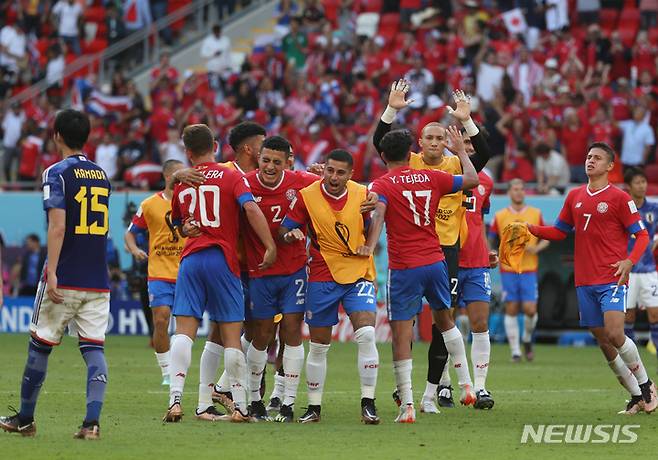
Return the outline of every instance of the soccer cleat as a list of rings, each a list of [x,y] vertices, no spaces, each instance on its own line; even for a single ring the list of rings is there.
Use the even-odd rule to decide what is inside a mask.
[[[490,393],[484,389],[476,391],[476,400],[474,404],[474,409],[491,409],[494,405],[494,401]]]
[[[164,375],[163,374],[163,379],[161,385],[164,386],[170,386],[170,375],[168,374]]]
[[[305,413],[298,419],[298,423],[318,423],[321,419],[321,405],[309,405]]]
[[[232,413],[230,417],[231,424],[232,423],[250,423],[252,420],[250,416],[248,415],[243,414],[240,410],[236,408]]]
[[[519,355],[512,355],[511,360],[512,363],[521,363],[521,356]]]
[[[100,428],[98,422],[94,421],[92,422],[83,422],[83,426],[80,426],[79,431],[74,434],[74,439],[95,440],[100,440]]]
[[[424,397],[421,399],[420,408],[420,412],[422,413],[433,414],[439,414],[440,412],[436,404],[435,399],[428,399]]]
[[[465,406],[474,405],[476,401],[476,396],[472,389],[470,385],[466,384],[460,387],[461,391],[460,403]]]
[[[367,398],[361,398],[361,419],[364,424],[377,425],[380,423],[380,418],[377,414],[377,410],[375,404],[375,399]]]
[[[531,342],[525,343],[524,341],[523,345],[524,349],[524,353],[525,359],[529,362],[533,361],[534,357],[534,355],[533,346]]]
[[[214,422],[215,421],[229,420],[230,416],[223,414],[217,410],[214,406],[210,406],[200,413],[197,408],[195,411],[195,417],[197,420]]]
[[[395,403],[398,407],[400,407],[402,403],[400,398],[398,390],[397,389],[392,393],[392,397]]]
[[[627,415],[634,415],[644,410],[644,401],[641,395],[635,396],[631,395],[631,399],[627,403],[626,409],[618,412],[618,414]]]
[[[281,405],[279,413],[274,417],[273,421],[281,423],[290,423],[294,421],[294,414],[292,406],[286,405]]]
[[[15,433],[19,433],[25,437],[31,437],[35,436],[36,432],[36,425],[34,421],[27,423],[21,424],[18,413],[13,407],[9,406],[9,410],[13,411],[15,415],[7,416],[0,416],[0,427],[6,432]]]
[[[253,400],[248,409],[250,417],[255,421],[268,421],[269,419],[266,408],[262,400],[254,401]]]
[[[183,413],[180,401],[180,397],[176,397],[172,405],[168,409],[164,417],[163,418],[163,422],[168,423],[175,423],[181,421],[183,416]]]
[[[655,384],[650,380],[641,385],[640,386],[644,403],[644,407],[643,408],[646,413],[651,413],[657,409],[658,405],[658,398]]]
[[[276,397],[272,397],[274,398],[271,398],[269,403],[265,410],[268,412],[279,412],[282,406],[282,402],[280,398]]]
[[[233,401],[231,392],[219,392],[217,386],[215,385],[212,392],[212,401],[221,405],[226,410],[229,415],[235,410],[235,406]]]
[[[394,422],[397,423],[415,423],[416,418],[415,414],[415,410],[413,404],[409,404],[400,407],[399,413]]]
[[[450,408],[454,407],[454,403],[452,393],[453,390],[451,386],[446,386],[440,385],[437,392],[438,398],[438,406],[446,408]]]

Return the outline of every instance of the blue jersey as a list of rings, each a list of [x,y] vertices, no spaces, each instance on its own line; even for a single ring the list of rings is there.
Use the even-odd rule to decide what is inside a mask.
[[[65,234],[57,268],[58,288],[73,289],[99,291],[109,291],[109,285],[107,259],[108,207],[111,185],[104,171],[97,165],[89,160],[83,155],[74,155],[63,160],[46,169],[43,174],[43,189],[44,209],[47,214],[50,209],[64,209],[66,214],[66,223]]]
[[[652,249],[654,237],[655,237],[658,225],[658,203],[651,202],[645,199],[644,203],[638,210],[642,220],[649,234],[650,243],[647,247],[644,253],[638,262],[632,269],[632,273],[647,273],[656,271],[656,265]],[[631,236],[629,243],[628,248],[629,254],[635,243],[635,238]]]

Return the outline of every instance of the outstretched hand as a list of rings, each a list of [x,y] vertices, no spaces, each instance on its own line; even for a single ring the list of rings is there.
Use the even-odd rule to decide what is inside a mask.
[[[406,95],[410,88],[410,85],[408,81],[402,79],[397,81],[392,84],[390,94],[389,92],[388,105],[397,110],[403,109],[407,107],[414,102],[414,99],[410,99],[406,100]]]
[[[465,122],[470,118],[471,112],[470,100],[470,96],[466,95],[462,90],[458,89],[451,93],[456,104],[456,109],[454,109],[450,106],[447,107],[448,112],[458,120],[461,122]]]
[[[462,134],[460,130],[456,126],[452,125],[447,128],[447,136],[449,142],[447,146],[448,150],[455,155],[465,154],[465,147]]]

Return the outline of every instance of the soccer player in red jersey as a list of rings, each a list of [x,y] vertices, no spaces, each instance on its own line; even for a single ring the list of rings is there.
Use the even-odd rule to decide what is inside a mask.
[[[247,352],[247,361],[250,373],[249,387],[251,394],[250,414],[259,419],[267,419],[267,411],[260,394],[260,383],[267,361],[267,348],[275,332],[274,317],[280,313],[284,316],[281,322],[285,345],[283,353],[284,385],[283,404],[274,420],[284,422],[293,422],[293,409],[304,359],[304,348],[302,343],[301,326],[305,309],[305,298],[307,278],[306,267],[306,239],[287,244],[278,239],[278,230],[291,202],[297,195],[298,191],[319,180],[319,176],[301,171],[288,171],[288,159],[291,153],[291,144],[281,136],[272,136],[264,140],[258,157],[259,169],[246,175],[256,202],[267,219],[271,234],[277,238],[278,262],[267,270],[259,270],[258,265],[262,261],[265,248],[253,228],[246,228],[245,245],[249,276],[250,310],[249,314],[252,319],[252,340]]]
[[[235,408],[231,420],[237,422],[249,421],[246,404],[246,363],[240,340],[244,315],[244,297],[240,281],[240,269],[236,250],[238,238],[240,209],[244,210],[246,218],[265,248],[263,259],[257,268],[264,271],[276,261],[276,247],[263,214],[255,202],[246,180],[242,175],[214,162],[214,152],[217,146],[207,125],[190,125],[183,130],[183,140],[188,157],[195,168],[204,174],[205,182],[197,187],[179,184],[175,187],[172,202],[172,220],[179,225],[185,220],[185,225],[181,227],[184,235],[190,236],[183,249],[176,287],[173,314],[176,318],[176,330],[171,349],[171,379],[169,408],[163,419],[168,422],[178,422],[182,416],[181,399],[186,376],[190,364],[192,344],[204,312],[208,311],[210,319],[219,331],[223,342],[225,365],[231,387]],[[219,417],[211,401],[212,381],[199,383],[200,392],[205,392],[206,412],[211,411]],[[217,353],[213,375],[219,365],[219,357]]]
[[[410,150],[413,140],[408,130],[395,130],[385,134],[379,144],[390,172],[372,183],[371,190],[379,195],[379,202],[376,207],[365,247],[358,250],[364,255],[370,255],[377,243],[384,221],[387,226],[389,262],[389,271],[387,299],[393,339],[393,358],[397,388],[401,402],[400,412],[395,421],[401,423],[415,423],[415,413],[411,383],[412,365],[411,345],[413,338],[413,320],[422,310],[422,297],[426,298],[430,304],[435,322],[442,334],[447,348],[452,357],[462,391],[461,403],[470,405],[475,402],[462,335],[455,325],[450,313],[450,291],[447,267],[442,249],[437,243],[438,238],[434,220],[441,196],[477,186],[479,182],[477,174],[465,150],[461,133],[452,125],[447,131],[452,145],[460,159],[464,175],[453,175],[437,170],[412,170],[409,165]]]
[[[634,342],[624,334],[627,283],[631,269],[640,259],[649,242],[648,234],[643,225],[635,204],[627,193],[609,184],[608,175],[613,168],[614,152],[606,143],[596,142],[589,146],[585,164],[588,183],[569,192],[555,226],[528,225],[529,231],[541,239],[560,240],[565,238],[569,232],[575,232],[574,270],[581,325],[588,328],[595,337],[611,368],[622,384],[632,395],[625,410],[620,413],[634,414],[643,410],[648,413],[654,411],[658,404],[655,385],[649,378]],[[631,253],[627,254],[628,235],[635,235],[636,242]]]

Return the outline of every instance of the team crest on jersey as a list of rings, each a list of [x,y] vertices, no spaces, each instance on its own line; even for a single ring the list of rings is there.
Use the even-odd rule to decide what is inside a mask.
[[[286,198],[290,201],[292,201],[296,196],[296,190],[294,189],[288,189],[286,192]]]
[[[599,202],[597,206],[597,211],[602,214],[608,211],[608,204],[605,202]]]
[[[480,195],[484,195],[486,190],[485,191],[485,187],[482,185],[478,185],[478,192]]]

